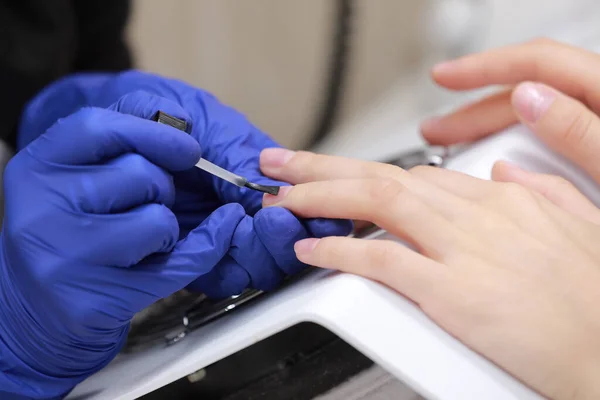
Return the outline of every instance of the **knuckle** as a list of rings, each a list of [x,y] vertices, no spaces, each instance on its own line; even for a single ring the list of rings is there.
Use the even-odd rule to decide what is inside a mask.
[[[387,207],[392,204],[402,200],[402,198],[406,197],[406,189],[399,181],[392,178],[383,178],[383,179],[370,180],[368,193],[372,202],[383,207]]]
[[[408,172],[399,166],[388,164],[379,164],[381,165],[377,165],[377,167],[380,172],[380,176],[398,177]],[[368,165],[372,165],[370,162]]]
[[[385,276],[396,262],[398,261],[398,256],[394,243],[388,241],[374,240],[367,249],[367,256],[369,268],[373,268],[375,273],[378,277]]]
[[[397,179],[402,176],[409,172],[398,166],[384,163],[374,164],[370,162],[362,162],[361,165],[361,170],[362,176],[369,177],[386,178],[390,178]]]
[[[501,194],[502,198],[507,199],[517,198],[522,197],[526,190],[520,185],[516,183],[512,182],[505,182],[501,187]]]
[[[420,165],[413,167],[408,171],[412,174],[419,176],[428,176],[438,170],[438,168],[430,166],[424,165]]]
[[[566,129],[562,132],[563,140],[567,143],[573,144],[577,144],[585,143],[590,135],[594,120],[593,119],[593,115],[590,113],[580,112],[571,120]]]
[[[496,186],[496,189],[491,191],[488,197],[484,203],[488,203],[488,205],[498,205],[513,204],[517,203],[522,205],[524,201],[532,199],[531,192],[519,184],[512,182],[505,182]]]

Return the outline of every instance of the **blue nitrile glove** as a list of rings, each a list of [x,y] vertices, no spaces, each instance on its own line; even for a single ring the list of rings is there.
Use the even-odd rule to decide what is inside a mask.
[[[19,142],[21,146],[38,135],[57,118],[69,114],[85,104],[106,107],[128,92],[134,96],[128,100],[132,114],[149,119],[157,109],[185,120],[192,125],[191,135],[201,144],[203,157],[220,166],[258,183],[285,185],[263,176],[259,167],[259,157],[261,149],[279,146],[254,126],[240,113],[221,103],[211,94],[176,80],[136,71],[131,71],[115,75],[79,75],[64,79],[46,89],[28,106],[22,120]],[[226,203],[240,203],[254,220],[246,220],[234,238],[231,252],[212,273],[191,285],[190,289],[202,291],[210,296],[219,297],[234,294],[249,286],[265,290],[275,288],[285,274],[295,274],[304,267],[296,258],[293,248],[295,241],[308,237],[320,237],[349,234],[353,226],[350,221],[316,219],[300,221],[287,210],[273,207],[261,210],[262,194],[248,189],[241,189],[197,169],[175,174],[176,199],[173,210],[180,224],[181,233],[184,234],[204,220],[209,213]],[[136,101],[135,96],[142,96],[141,91],[157,95],[152,103]],[[231,265],[242,265],[245,271],[236,270]]]
[[[104,366],[118,353],[126,338],[130,319],[138,312],[160,299],[178,291],[212,270],[226,255],[241,223],[251,219],[238,203],[218,207],[181,241],[177,218],[168,207],[174,203],[176,194],[171,173],[190,169],[201,155],[200,147],[195,139],[174,128],[116,111],[130,104],[127,95],[120,103],[108,109],[86,108],[58,122],[14,157],[5,170],[5,217],[0,240],[0,399],[47,399],[63,396],[78,383]],[[135,101],[150,102],[150,96],[135,95]]]

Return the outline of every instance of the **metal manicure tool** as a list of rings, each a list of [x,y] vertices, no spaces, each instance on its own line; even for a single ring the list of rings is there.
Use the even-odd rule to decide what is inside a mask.
[[[248,181],[247,179],[224,169],[214,164],[203,158],[201,158],[195,165],[196,167],[239,187],[244,187],[261,192],[273,195],[278,195],[280,187],[278,186],[264,185]],[[161,111],[158,111],[153,118],[154,121],[165,124],[188,133],[188,125],[186,121],[180,119],[167,114]]]

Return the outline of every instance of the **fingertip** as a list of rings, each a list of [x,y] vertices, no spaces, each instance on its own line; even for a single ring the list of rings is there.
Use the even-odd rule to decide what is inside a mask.
[[[503,160],[498,160],[493,164],[492,169],[492,175],[500,173],[504,173],[503,172],[511,169],[512,165],[510,162]]]
[[[294,245],[294,250],[296,254],[299,259],[304,260],[308,259],[313,252],[316,247],[319,243],[321,239],[315,238],[308,238],[296,242]]]
[[[456,84],[455,79],[461,71],[463,67],[462,59],[451,60],[442,62],[437,64],[432,68],[430,73],[432,80],[441,86],[445,88],[450,90],[458,88]]]
[[[190,139],[183,139],[187,141],[184,154],[186,158],[182,164],[186,166],[180,170],[185,170],[189,169],[194,168],[202,156],[202,150],[200,144],[194,139],[190,136],[187,137]]]
[[[453,144],[467,140],[469,125],[465,118],[461,118],[457,111],[446,115],[430,117],[421,122],[419,128],[422,136],[430,145],[439,145],[441,146]]]
[[[558,93],[548,86],[540,83],[528,82],[523,82],[516,86],[513,91],[511,97],[511,103],[516,113],[522,121],[528,124],[535,124],[546,112],[552,104]]]
[[[504,160],[500,160],[493,165],[491,174],[492,176],[492,180],[505,182],[510,181],[515,181],[520,174],[524,172],[519,166],[510,162]]]
[[[178,241],[179,237],[179,227],[176,216],[174,214],[169,208],[162,204],[158,204],[155,208],[160,217],[163,221],[165,231],[168,231],[169,233],[165,238],[163,245],[163,251],[171,251],[175,246]]]
[[[172,132],[172,133],[177,135],[175,140],[171,141],[175,151],[173,154],[173,158],[170,163],[169,168],[172,172],[178,172],[192,169],[202,156],[202,152],[200,144],[192,137],[184,132],[175,129],[170,127],[164,127]]]
[[[259,191],[248,188],[240,188],[218,178],[214,178],[217,189],[217,193],[220,199],[226,203],[238,203],[242,205],[248,215],[254,215],[267,205],[264,203],[265,195]],[[286,183],[268,178],[255,172],[249,173],[242,171],[231,170],[233,172],[243,176],[250,181],[257,184],[271,186],[277,186],[280,188],[279,193],[286,192],[283,188],[290,185]]]
[[[442,119],[441,117],[431,117],[424,120],[420,123],[419,128],[422,134],[425,135],[433,133],[439,130],[441,125]]]
[[[431,117],[421,122],[419,126],[419,130],[422,136],[429,144],[434,145],[441,145],[448,141],[448,136],[444,133],[443,128],[443,117]]]
[[[447,61],[441,62],[433,66],[431,70],[431,74],[434,78],[438,77],[442,77],[446,75],[450,74],[456,71],[456,68],[457,60],[449,60]]]

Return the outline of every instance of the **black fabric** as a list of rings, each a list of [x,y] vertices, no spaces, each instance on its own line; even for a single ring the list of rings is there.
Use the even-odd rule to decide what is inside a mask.
[[[130,2],[126,0],[0,0],[0,87],[2,91],[0,97],[0,109],[2,113],[0,120],[0,138],[14,146],[18,123],[24,104],[46,85],[59,78],[70,73],[85,71],[118,71],[131,68],[131,57],[124,38],[124,32],[130,10]]]

